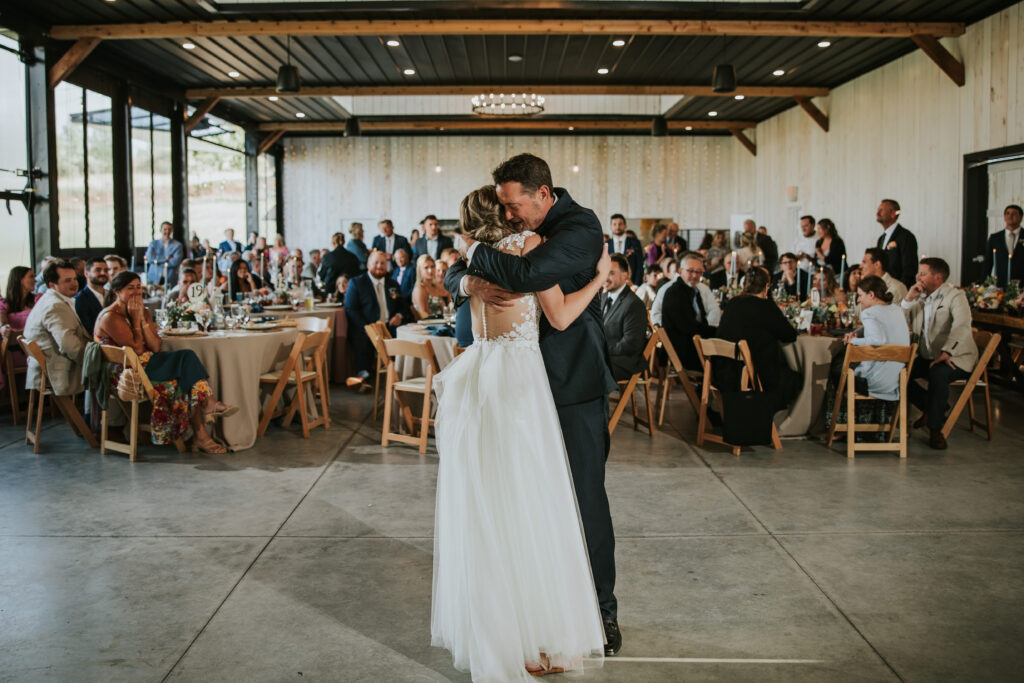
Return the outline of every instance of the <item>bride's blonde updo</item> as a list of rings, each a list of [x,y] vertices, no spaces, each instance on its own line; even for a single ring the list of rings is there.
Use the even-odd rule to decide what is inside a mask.
[[[498,199],[493,185],[485,185],[467,195],[461,202],[459,228],[461,232],[478,241],[492,246],[508,235],[517,231],[504,217],[504,210]]]

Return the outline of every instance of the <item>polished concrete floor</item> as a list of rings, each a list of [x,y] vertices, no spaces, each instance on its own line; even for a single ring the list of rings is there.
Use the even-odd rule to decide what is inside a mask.
[[[339,390],[334,394],[333,427],[304,441],[295,429],[273,427],[254,450],[221,456],[183,455],[148,445],[138,462],[89,450],[63,423],[49,421],[40,455],[31,453],[7,415],[0,419],[0,681],[469,681],[452,667],[448,654],[428,646],[435,453],[422,457],[408,446],[381,448],[367,397]],[[664,430],[653,439],[623,423],[614,435],[607,482],[617,534],[618,594],[625,645],[619,657],[583,677],[592,681],[933,681],[1020,680],[1024,673],[1024,399],[1006,392],[996,394],[998,425],[993,442],[960,429],[946,452],[930,451],[918,432],[905,462],[892,455],[865,455],[853,461],[815,441],[785,440],[783,450],[747,449],[738,459],[720,447],[693,447],[694,414],[682,397],[674,398]]]

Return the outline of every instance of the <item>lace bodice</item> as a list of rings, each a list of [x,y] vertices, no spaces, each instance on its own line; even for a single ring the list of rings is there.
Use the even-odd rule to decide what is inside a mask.
[[[512,306],[505,308],[488,307],[480,300],[474,297],[470,302],[472,316],[474,340],[479,341],[492,341],[504,343],[516,343],[537,344],[539,340],[539,319],[540,309],[538,299],[534,293],[525,294]],[[493,246],[497,249],[517,256],[521,254],[527,238],[535,233],[528,230],[507,236]]]

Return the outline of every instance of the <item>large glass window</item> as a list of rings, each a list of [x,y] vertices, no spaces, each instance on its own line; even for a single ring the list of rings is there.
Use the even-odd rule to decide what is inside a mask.
[[[18,43],[7,36],[0,36],[0,83],[5,84],[0,90],[0,143],[0,174],[0,188],[7,190],[22,190],[27,184],[27,178],[18,175],[17,171],[27,169],[26,109],[25,68],[17,55]],[[0,288],[5,288],[10,269],[17,265],[31,266],[28,215],[24,205],[16,201],[10,201],[10,215],[5,204],[0,204],[0,241],[3,245],[0,254]]]
[[[276,160],[274,156],[264,153],[257,158],[258,212],[258,223],[257,230],[260,235],[268,238],[268,242],[272,243],[271,236],[277,232],[277,223],[276,218],[277,208],[276,185]]]
[[[170,122],[166,117],[133,107],[131,116],[132,134],[132,165],[134,245],[145,246],[158,235],[158,227],[161,223],[172,219],[171,141]]]
[[[57,147],[57,173],[59,214],[58,218],[60,249],[91,247],[114,247],[113,159],[110,98],[63,81],[54,91]]]
[[[246,233],[246,206],[244,129],[212,117],[207,118],[191,132],[188,147],[189,227],[201,239],[208,238],[214,247],[219,243],[226,228],[233,228],[237,237],[243,241]]]

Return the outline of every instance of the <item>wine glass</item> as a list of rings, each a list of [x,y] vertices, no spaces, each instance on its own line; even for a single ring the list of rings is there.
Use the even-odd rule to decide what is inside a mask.
[[[204,309],[196,312],[196,321],[200,327],[202,332],[207,333],[210,322],[210,312]]]

